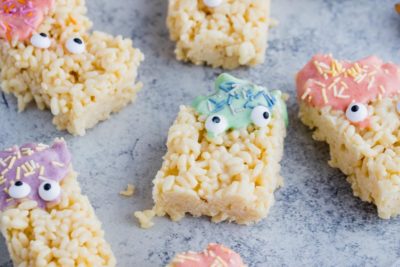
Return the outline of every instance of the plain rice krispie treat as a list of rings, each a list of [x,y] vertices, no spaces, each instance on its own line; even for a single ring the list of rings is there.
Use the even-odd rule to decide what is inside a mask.
[[[138,91],[142,87],[140,83],[135,84],[139,64],[144,58],[141,52],[133,47],[131,39],[124,39],[120,36],[116,37],[100,32],[90,32],[92,23],[86,16],[86,9],[84,0],[8,0],[0,3],[0,73],[2,91],[17,96],[19,110],[23,111],[30,102],[34,101],[40,109],[49,108],[54,116],[53,122],[59,130],[66,130],[75,135],[84,135],[86,129],[93,127],[100,121],[107,119],[112,112],[117,112],[130,102],[134,100]]]
[[[170,264],[167,265],[167,267],[244,267],[248,266],[244,264],[239,254],[236,253],[230,249],[220,244],[210,243],[207,248],[203,251],[198,253],[190,251],[176,255]]]
[[[170,33],[171,39],[176,42],[176,46],[175,53],[178,60],[189,61],[198,65],[203,64],[230,69],[238,67],[242,65],[251,66],[264,62],[268,33],[270,22],[269,16],[270,8],[270,0],[169,0],[167,23]]]
[[[0,153],[0,229],[6,241],[14,266],[31,266],[42,267],[60,266],[64,267],[75,266],[115,266],[116,262],[109,245],[104,239],[104,235],[101,226],[87,197],[82,195],[77,179],[77,175],[73,170],[71,164],[71,156],[64,141],[58,138],[51,147],[41,144],[27,144],[20,147],[15,146]]]
[[[269,92],[266,88],[238,79],[226,74],[221,74],[215,82],[216,93],[208,97],[199,97],[193,102],[193,107],[181,106],[177,119],[170,129],[167,144],[168,151],[164,157],[164,162],[154,181],[153,196],[155,203],[153,210],[159,217],[168,214],[174,222],[181,219],[188,213],[197,216],[210,216],[215,223],[226,220],[244,224],[254,223],[266,216],[274,201],[274,191],[284,183],[279,173],[287,121],[286,104],[280,91]],[[136,214],[140,221],[144,221],[150,227],[147,217],[154,215],[147,211],[149,216],[142,213]]]
[[[400,105],[398,96],[400,87],[400,68],[392,63],[385,63],[375,57],[369,57],[356,62],[340,61],[333,59],[331,55],[317,55],[297,74],[297,89],[300,106],[300,119],[308,126],[314,130],[314,139],[329,143],[331,159],[329,163],[333,167],[339,168],[347,177],[348,181],[351,185],[355,195],[365,201],[374,203],[377,207],[379,216],[386,219],[399,214],[400,210],[400,121],[399,117]]]

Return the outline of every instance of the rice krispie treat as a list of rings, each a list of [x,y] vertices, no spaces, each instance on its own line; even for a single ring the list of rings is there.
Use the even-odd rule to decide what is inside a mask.
[[[40,109],[49,108],[54,116],[53,122],[59,130],[66,130],[75,135],[84,135],[86,129],[93,127],[100,121],[107,119],[112,112],[117,112],[130,102],[134,100],[138,91],[142,87],[140,83],[135,84],[138,66],[143,59],[142,52],[132,47],[131,39],[124,39],[120,36],[116,37],[100,32],[90,32],[92,23],[86,16],[86,9],[84,0],[9,0],[0,2],[0,53],[1,87],[4,92],[13,94],[17,97],[19,111],[23,111],[30,102],[34,101]]]
[[[385,63],[377,57],[369,57],[356,62],[340,61],[335,60],[331,55],[317,55],[297,74],[297,89],[300,106],[300,118],[306,125],[315,130],[313,137],[317,140],[329,143],[331,159],[329,163],[332,167],[338,168],[346,175],[355,195],[365,201],[374,203],[377,207],[379,216],[383,218],[388,218],[400,214],[400,121],[399,117],[400,107],[399,97],[400,73],[399,67],[391,63]]]
[[[167,23],[170,33],[171,39],[176,42],[176,46],[175,53],[178,60],[189,61],[198,65],[203,64],[230,69],[238,67],[241,65],[252,66],[264,62],[269,25],[270,0],[169,0]]]
[[[0,229],[6,241],[14,266],[41,266],[45,267],[56,266],[115,266],[116,262],[110,247],[104,239],[104,235],[101,226],[87,197],[82,195],[77,179],[77,175],[73,170],[71,164],[71,156],[63,139],[57,139],[51,147],[41,144],[27,144],[20,147],[13,147],[4,151],[0,152]]]
[[[266,88],[238,79],[226,74],[221,74],[217,79],[215,85],[216,93],[207,97],[198,97],[194,102],[192,107],[186,106],[181,106],[177,119],[170,129],[167,144],[168,150],[164,158],[163,164],[154,181],[153,196],[155,203],[154,211],[159,217],[167,214],[175,221],[179,220],[187,213],[197,216],[205,215],[212,217],[213,222],[218,222],[226,220],[234,221],[240,224],[251,224],[265,217],[274,201],[274,191],[284,183],[280,173],[280,163],[283,153],[283,144],[286,133],[287,114],[284,98],[280,91],[269,92]]]
[[[246,267],[241,258],[240,255],[222,245],[212,243],[202,252],[198,253],[190,251],[185,253],[178,254],[167,267]]]

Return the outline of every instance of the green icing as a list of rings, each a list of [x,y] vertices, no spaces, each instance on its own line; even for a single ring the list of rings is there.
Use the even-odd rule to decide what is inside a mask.
[[[266,88],[255,85],[247,81],[236,78],[228,74],[221,74],[216,80],[215,85],[216,93],[206,97],[202,96],[196,98],[193,103],[193,106],[199,114],[207,116],[218,114],[216,115],[224,116],[228,124],[228,129],[238,129],[246,127],[252,123],[251,118],[252,110],[256,107],[261,105],[266,107],[270,110],[272,115],[272,111],[276,106],[287,124],[288,126],[288,118],[285,101],[283,100],[281,91],[277,90],[270,93]],[[209,133],[212,138],[213,134]]]

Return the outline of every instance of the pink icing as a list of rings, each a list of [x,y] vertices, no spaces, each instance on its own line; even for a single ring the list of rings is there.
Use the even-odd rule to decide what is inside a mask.
[[[384,63],[380,58],[373,56],[354,62],[334,60],[331,55],[323,55],[317,54],[303,68],[297,75],[296,81],[298,98],[314,107],[320,108],[326,106],[331,106],[333,109],[345,111],[351,102],[356,102],[366,104],[374,100],[385,97],[390,97],[398,93],[400,89],[400,68],[396,65],[392,63]]]
[[[172,262],[174,267],[207,267],[214,266],[237,267],[244,267],[246,266],[241,259],[240,255],[225,247],[221,245],[212,243],[208,245],[207,249],[205,251],[198,253],[193,252],[189,252],[178,254]]]
[[[56,140],[54,144],[50,147],[42,144],[27,144],[20,147],[15,146],[4,151],[0,151],[0,210],[3,210],[9,206],[16,204],[18,200],[12,199],[7,192],[11,185],[15,182],[19,180],[30,185],[31,191],[27,198],[36,201],[41,208],[45,208],[47,203],[40,198],[38,194],[38,189],[40,185],[45,179],[52,180],[59,182],[67,175],[71,157],[65,142],[62,140]]]
[[[35,31],[54,4],[54,0],[0,0],[0,38],[5,38],[9,40],[16,38],[19,40],[24,40],[30,37],[33,32]]]

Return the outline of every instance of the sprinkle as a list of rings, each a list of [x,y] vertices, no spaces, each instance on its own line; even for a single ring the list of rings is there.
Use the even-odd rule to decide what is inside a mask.
[[[24,163],[22,166],[21,164],[21,167],[25,173],[29,171],[28,170],[26,166],[25,165]]]
[[[382,95],[380,94],[378,94],[378,99],[381,100],[382,100]]]
[[[185,255],[179,254],[181,255],[178,255],[176,259],[179,261],[183,261],[188,260],[196,262],[200,261],[199,260],[198,258],[192,257]]]
[[[337,98],[347,99],[351,97],[348,95],[337,95]]]
[[[52,161],[52,164],[57,167],[64,167],[64,164],[57,161]]]
[[[0,180],[0,185],[2,185],[7,181],[3,179],[4,180]]]
[[[27,177],[32,175],[36,173],[33,171],[31,172],[24,173],[24,177]]]
[[[231,106],[233,105],[230,105],[228,106],[232,114],[235,115],[236,114],[235,109]]]
[[[338,78],[337,78],[328,86],[328,90],[329,90],[337,84],[341,79],[339,76]]]
[[[369,82],[368,85],[367,89],[370,90],[373,85],[373,84],[375,81],[375,77],[372,77]]]
[[[29,161],[29,162],[33,169],[36,169],[37,167],[36,163],[32,160]]]
[[[4,167],[6,167],[6,165],[2,159],[0,159],[0,164]]]
[[[228,267],[227,263],[220,257],[218,256],[217,255],[214,261],[210,266],[211,267]]]
[[[328,104],[329,101],[327,95],[326,94],[326,90],[324,87],[322,90],[322,94],[324,101],[325,104]]]
[[[212,109],[210,101],[207,101],[208,110],[211,112]]]
[[[329,77],[328,76],[325,72],[323,75],[323,76],[325,80],[328,80]]]
[[[314,83],[322,87],[325,87],[325,84],[321,82],[317,81],[314,81]]]
[[[337,95],[338,94],[336,84],[333,88],[335,98]]]
[[[20,159],[21,157],[21,153],[19,149],[17,152],[17,159]]]
[[[305,92],[303,94],[301,98],[303,100],[310,94],[311,90],[310,88],[307,88]]]
[[[364,74],[357,76],[355,80],[357,84],[358,83],[361,83],[367,76],[367,75],[365,72]]]
[[[15,156],[13,157],[12,157],[11,161],[9,163],[8,167],[6,168],[11,169],[15,163],[17,158]]]
[[[32,172],[33,170],[32,166],[27,162],[23,165],[25,165],[28,171],[28,172]]]
[[[383,85],[382,85],[380,85],[379,88],[383,95],[386,91],[385,88]]]
[[[323,72],[320,66],[317,61],[314,61],[313,63],[317,70],[318,70],[319,74],[321,74],[322,76]]]
[[[41,176],[44,175],[45,168],[43,167],[45,166],[40,166],[39,176],[40,174]]]
[[[19,180],[20,180],[20,167],[17,167],[16,172],[16,178],[14,179]]]
[[[3,176],[10,170],[7,168],[5,169],[1,172],[1,176]]]
[[[341,81],[341,85],[345,88],[348,89],[348,85],[343,81]]]

